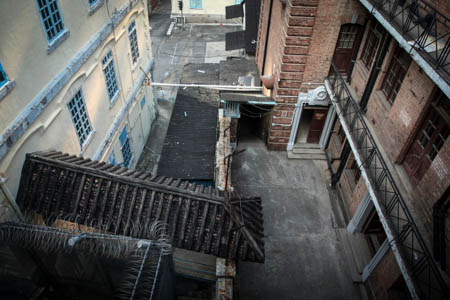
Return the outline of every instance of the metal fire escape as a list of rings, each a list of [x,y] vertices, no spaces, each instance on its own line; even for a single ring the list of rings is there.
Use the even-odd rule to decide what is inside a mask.
[[[348,89],[345,81],[333,63],[332,70],[325,82],[326,87],[358,164],[384,229],[400,269],[413,299],[448,299],[450,292],[425,243],[404,200],[374,139],[366,124],[362,111]]]
[[[430,4],[425,0],[359,0],[367,8],[398,42],[412,57],[416,62],[444,93],[450,99],[450,19]]]

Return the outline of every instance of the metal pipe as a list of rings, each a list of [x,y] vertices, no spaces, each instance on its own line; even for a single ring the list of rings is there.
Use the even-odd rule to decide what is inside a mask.
[[[251,91],[261,91],[263,87],[255,86],[245,86],[223,85],[217,85],[195,84],[181,84],[167,83],[163,83],[149,82],[150,87],[151,86],[157,86],[178,87],[194,87],[207,88],[223,90],[230,90]]]
[[[269,35],[270,31],[271,20],[273,5],[273,0],[270,0],[269,14],[268,18],[268,22],[266,36],[264,52],[263,63],[261,73],[263,75],[265,75],[265,70],[266,60],[268,48]],[[273,73],[272,76],[274,75]]]

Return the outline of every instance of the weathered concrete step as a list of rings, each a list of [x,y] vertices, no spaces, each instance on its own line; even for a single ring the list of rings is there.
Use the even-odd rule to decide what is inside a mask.
[[[312,160],[326,160],[326,157],[324,153],[311,154],[307,153],[299,154],[293,153],[292,151],[288,151],[288,157],[289,159],[293,159]]]
[[[308,149],[321,149],[319,144],[307,143],[298,143],[293,146],[293,149],[307,148]]]
[[[292,150],[293,153],[296,154],[322,154],[324,153],[322,149],[312,148],[295,148],[295,146]]]

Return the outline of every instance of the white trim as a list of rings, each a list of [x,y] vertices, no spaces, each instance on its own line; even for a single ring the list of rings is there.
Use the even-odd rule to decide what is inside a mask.
[[[294,114],[290,136],[287,148],[288,151],[292,150],[295,143],[295,141],[304,105],[306,104],[316,106],[329,106],[329,101],[328,97],[323,97],[322,93],[324,92],[326,93],[325,87],[323,85],[316,88],[305,93],[299,93],[298,98],[297,104],[295,106]]]
[[[360,167],[361,175],[365,182],[372,200],[384,229],[388,240],[391,240],[390,244],[400,270],[408,287],[411,296],[413,300],[420,300],[419,294],[412,280],[409,269],[402,255],[397,241],[394,234],[390,220],[387,218],[385,210],[381,205],[375,190],[375,185],[364,167],[364,162],[358,151],[358,149],[350,132],[350,128],[342,114],[342,109],[339,103],[335,99],[335,95],[327,78],[325,82],[326,89],[335,108],[348,142],[351,147],[355,159]]]
[[[365,282],[369,277],[385,255],[388,251],[390,247],[389,246],[389,242],[387,238],[380,247],[369,263],[365,266],[362,275],[362,281]]]
[[[406,50],[411,56],[414,60],[425,72],[432,80],[444,93],[450,99],[450,86],[440,74],[418,53],[416,49],[412,47],[404,37],[391,25],[389,21],[385,19],[381,13],[371,4],[366,0],[359,0],[376,18],[397,41],[402,48]]]
[[[328,111],[327,117],[324,126],[319,143],[320,148],[324,150],[326,146],[326,143],[330,136],[332,131],[334,122],[336,118],[335,108],[331,105]]]
[[[368,192],[366,192],[360,204],[357,209],[357,210],[347,226],[347,231],[351,232],[352,233],[357,232],[361,232],[364,225],[371,212],[373,209],[373,204],[370,198],[370,196]]]

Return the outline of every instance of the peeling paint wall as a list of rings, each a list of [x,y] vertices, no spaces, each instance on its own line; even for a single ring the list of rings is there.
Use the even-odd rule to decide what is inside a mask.
[[[0,2],[0,60],[9,80],[14,80],[16,85],[0,102],[0,175],[6,179],[6,185],[15,197],[26,152],[54,149],[73,154],[91,157],[100,152],[99,160],[106,160],[114,149],[117,164],[123,161],[118,138],[124,126],[128,126],[131,149],[133,153],[133,167],[143,148],[156,115],[155,101],[151,87],[144,84],[144,75],[141,69],[150,69],[153,64],[149,31],[147,0],[118,0],[100,1],[97,10],[91,10],[87,1],[58,0],[65,27],[71,34],[48,54],[48,45],[35,2],[7,0]],[[92,138],[81,148],[67,105],[80,88],[82,91],[93,130]],[[119,92],[117,99],[111,102],[108,96],[101,60],[110,49],[112,51]],[[136,27],[139,56],[137,63],[132,64],[128,27],[131,21],[136,21]],[[145,102],[141,108],[141,100],[145,95]]]

